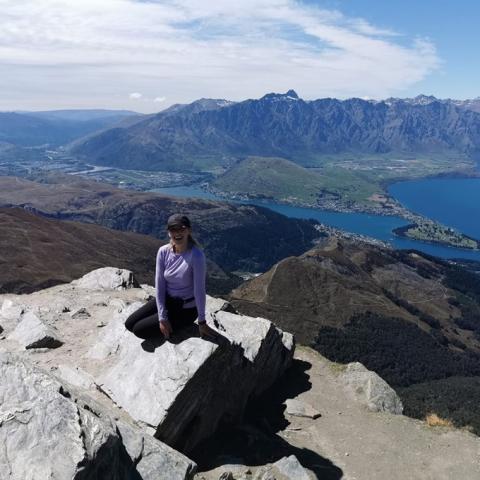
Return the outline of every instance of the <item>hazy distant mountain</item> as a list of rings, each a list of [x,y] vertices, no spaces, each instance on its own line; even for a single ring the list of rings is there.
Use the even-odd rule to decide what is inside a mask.
[[[6,142],[21,146],[32,146],[48,144],[54,146],[68,143],[75,139],[116,124],[122,120],[139,117],[135,112],[106,110],[59,110],[55,111],[31,112],[0,112],[0,142]]]
[[[103,119],[111,123],[116,122],[126,117],[134,116],[138,116],[142,115],[134,111],[122,110],[90,109],[80,110],[72,109],[68,110],[62,110],[40,111],[19,111],[15,113],[25,114],[39,118],[54,120],[58,119],[83,122],[86,121],[99,120]]]
[[[462,100],[450,99],[439,99],[434,96],[419,95],[413,98],[399,99],[401,98],[389,98],[384,101],[388,104],[397,103],[407,103],[411,105],[428,105],[432,103],[438,102],[455,106],[467,110],[471,110],[480,113],[480,97],[473,99]]]
[[[201,100],[188,106],[173,107],[124,129],[111,129],[76,143],[74,153],[87,156],[94,163],[127,168],[175,170],[196,170],[207,169],[213,165],[230,165],[234,159],[250,155],[283,157],[302,164],[317,164],[320,156],[343,153],[368,154],[402,153],[407,154],[431,154],[445,152],[475,155],[480,151],[480,114],[456,105],[453,101],[442,101],[423,96],[412,99],[389,99],[380,103],[353,98],[348,100],[324,99],[304,101],[291,90],[284,94],[268,94],[258,100],[248,100],[236,103],[214,100]]]
[[[451,100],[451,102],[460,107],[463,108],[467,109],[480,113],[480,97],[476,97],[475,99],[463,100]]]

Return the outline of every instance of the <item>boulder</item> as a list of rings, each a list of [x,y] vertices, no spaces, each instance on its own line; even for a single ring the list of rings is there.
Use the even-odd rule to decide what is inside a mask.
[[[358,401],[365,405],[371,411],[379,411],[388,412],[394,414],[402,414],[403,410],[402,402],[394,390],[376,373],[369,370],[359,362],[348,363],[344,372],[341,377],[348,389]]]
[[[183,341],[174,337],[168,342],[159,341],[153,351],[142,348],[142,340],[125,330],[123,323],[127,315],[138,307],[131,306],[123,314],[116,317],[104,328],[102,337],[89,353],[92,358],[108,360],[109,368],[99,374],[95,381],[104,391],[136,421],[155,429],[155,436],[175,448],[187,452],[215,431],[220,421],[233,422],[240,420],[247,401],[251,396],[259,394],[271,385],[289,365],[293,355],[294,345],[292,337],[279,330],[268,320],[233,314],[221,309],[226,304],[207,297],[208,323],[220,334],[215,342],[198,338],[198,331],[195,326]]]
[[[189,459],[153,438],[149,438],[133,426],[117,426],[112,418],[101,411],[96,403],[84,395],[79,395],[54,377],[11,353],[0,352],[0,446],[0,478],[14,480],[32,480],[57,479],[92,480],[96,479],[109,480],[140,478],[151,480],[159,478],[159,472],[167,472],[165,478],[183,480],[192,478],[195,466]]]
[[[19,320],[21,316],[24,312],[23,306],[17,305],[10,299],[5,299],[2,304],[2,308],[0,310],[0,316],[8,320]]]
[[[304,417],[314,419],[318,418],[322,415],[315,408],[308,404],[299,400],[293,399],[287,399],[285,403],[286,403],[286,414],[293,416]]]
[[[273,464],[273,467],[284,476],[285,479],[292,480],[312,480],[312,477],[306,469],[302,466],[298,460],[293,454],[288,457],[284,457]]]
[[[14,331],[10,334],[8,338],[16,341],[22,345],[27,349],[36,348],[56,348],[64,344],[60,339],[59,339],[55,330],[41,321],[33,312],[28,312],[22,316],[22,320],[17,326]]]
[[[97,269],[72,282],[72,284],[79,288],[94,290],[122,290],[139,287],[139,285],[131,271],[124,269],[120,269],[112,267],[106,267]]]
[[[142,480],[157,480],[161,478],[176,480],[187,480],[193,478],[196,468],[196,464],[191,461],[186,457],[149,435],[143,434],[133,427],[123,422],[118,422],[117,427],[129,456],[136,466],[136,471]],[[133,476],[127,479],[138,478]]]

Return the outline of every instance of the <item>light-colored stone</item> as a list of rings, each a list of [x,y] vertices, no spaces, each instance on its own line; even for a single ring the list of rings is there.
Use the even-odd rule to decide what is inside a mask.
[[[117,298],[114,298],[109,301],[109,306],[115,307],[118,313],[122,312],[126,307],[126,305],[125,301],[122,300]]]
[[[55,372],[56,376],[60,377],[63,380],[74,386],[87,390],[95,388],[95,382],[92,376],[83,370],[79,367],[73,367],[69,365],[62,364],[58,366]]]
[[[11,340],[15,340],[27,349],[36,348],[56,348],[62,345],[63,343],[58,337],[57,332],[51,327],[42,322],[33,312],[28,312],[22,316],[22,319],[13,332],[7,337]]]
[[[123,422],[118,422],[117,426],[126,449],[130,457],[136,466],[136,470],[142,480],[157,480],[160,478],[175,480],[187,480],[192,478],[196,470],[196,464],[161,442],[148,435],[142,435],[131,426]]]
[[[376,373],[369,370],[359,362],[349,363],[341,377],[348,389],[358,401],[365,405],[371,411],[383,411],[395,414],[402,414],[403,410],[402,402],[394,390]]]
[[[290,415],[295,416],[304,417],[314,419],[318,418],[321,416],[320,412],[310,405],[306,403],[299,400],[291,399],[287,399],[285,403],[286,403],[286,413]]]
[[[188,451],[200,441],[214,432],[220,420],[236,421],[240,419],[249,396],[260,393],[274,382],[290,363],[294,351],[285,349],[282,333],[268,320],[237,315],[222,311],[212,311],[211,306],[221,304],[208,299],[209,319],[213,319],[221,336],[217,343],[198,338],[198,330],[193,326],[191,337],[177,343],[165,342],[150,352],[142,348],[142,341],[126,330],[123,325],[128,312],[114,318],[105,329],[100,341],[90,350],[89,355],[98,359],[108,357],[112,366],[96,378],[96,382],[111,398],[137,421],[156,429],[156,436],[171,445]]]
[[[0,316],[8,320],[20,320],[21,315],[26,311],[22,305],[17,305],[10,299],[5,299],[2,304],[2,308],[0,310]]]
[[[64,385],[57,379],[17,356],[0,351],[0,446],[0,478],[14,480],[36,480],[55,479],[92,480],[96,479],[111,480],[137,478],[139,474],[145,480],[156,480],[159,471],[164,472],[173,480],[184,480],[192,477],[196,465],[187,458],[153,438],[148,438],[133,427],[123,426],[122,431],[129,430],[129,439],[124,444],[113,419],[99,409],[99,405],[84,395],[77,396],[76,392]],[[141,445],[135,458],[125,454],[125,449],[132,449],[132,445]]]
[[[312,480],[312,477],[306,469],[302,466],[298,460],[294,455],[290,455],[289,457],[285,457],[274,463],[273,465],[286,479],[291,480]]]
[[[131,271],[124,269],[120,269],[112,267],[107,267],[103,268],[97,269],[85,275],[72,283],[78,288],[94,290],[122,290],[139,286]]]
[[[110,356],[114,355],[118,352],[120,345],[125,337],[133,335],[125,329],[124,323],[128,316],[137,310],[142,306],[142,302],[134,302],[127,307],[120,315],[113,316],[111,321],[102,329],[99,340],[94,344],[91,347],[86,354],[89,358],[97,360],[104,360]]]
[[[223,311],[229,308],[230,305],[229,302],[221,298],[217,298],[208,296],[207,299],[206,311],[207,321],[214,322],[214,314],[217,312]]]

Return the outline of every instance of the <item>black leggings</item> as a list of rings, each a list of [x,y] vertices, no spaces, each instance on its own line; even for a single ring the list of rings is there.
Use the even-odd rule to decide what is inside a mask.
[[[155,297],[129,316],[125,323],[125,327],[132,332],[138,337],[143,339],[147,339],[161,336],[159,324],[158,314]],[[183,329],[193,324],[198,315],[197,308],[177,308],[167,307],[168,316],[173,332]]]

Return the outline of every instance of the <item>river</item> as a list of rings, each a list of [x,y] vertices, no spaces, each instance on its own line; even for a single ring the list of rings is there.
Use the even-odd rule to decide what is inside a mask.
[[[462,231],[476,238],[480,238],[480,179],[436,179],[410,182],[403,182],[395,184],[390,187],[391,194],[413,211],[423,214]],[[288,206],[267,201],[256,200],[239,202],[263,206],[292,218],[315,219],[322,223],[350,232],[369,236],[391,243],[395,248],[404,249],[416,249],[437,256],[445,258],[462,258],[480,261],[480,252],[448,247],[397,237],[392,233],[393,229],[409,223],[401,218],[358,213],[350,213],[332,212],[310,208]],[[184,197],[200,198],[216,200],[225,200],[201,189],[197,185],[157,189],[153,191],[168,195]],[[469,194],[458,195],[463,189]],[[437,187],[435,182],[442,182]],[[439,194],[443,201],[438,201]],[[455,185],[448,184],[453,181]]]

